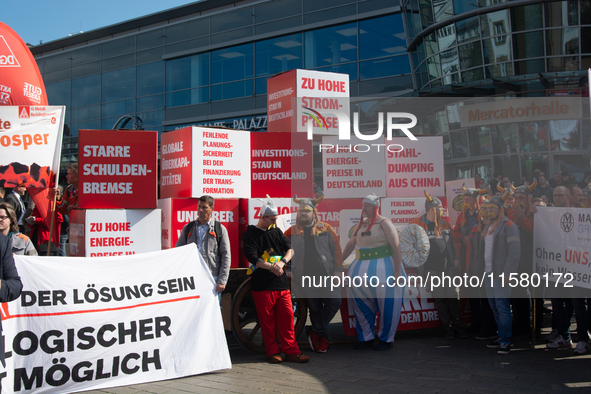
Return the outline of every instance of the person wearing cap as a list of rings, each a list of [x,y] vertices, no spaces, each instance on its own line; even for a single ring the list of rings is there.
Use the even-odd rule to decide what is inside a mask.
[[[377,278],[378,282],[366,283],[362,286],[354,286],[350,287],[354,300],[354,309],[358,342],[355,346],[356,350],[372,347],[376,350],[384,350],[392,348],[401,313],[404,287],[398,286],[397,279],[402,276],[406,276],[403,269],[399,242],[397,232],[392,222],[379,214],[379,197],[373,194],[365,197],[362,203],[362,213],[353,235],[343,251],[343,261],[355,250],[356,258],[350,266],[347,274],[351,279],[351,283],[359,283],[359,279],[368,278]],[[379,343],[374,346],[374,338],[376,315],[379,311],[380,316],[378,333]]]
[[[252,272],[250,284],[268,360],[271,363],[282,363],[281,351],[286,354],[285,361],[305,363],[311,358],[302,354],[295,339],[293,310],[288,280],[285,270],[286,266],[294,256],[290,241],[276,225],[278,211],[274,202],[268,197],[263,203],[257,225],[249,225],[243,235],[243,249],[245,257],[250,264],[257,267]],[[278,336],[281,343],[281,349],[277,341]]]
[[[519,268],[519,274],[524,273],[531,274],[533,265],[533,228],[534,216],[532,210],[531,199],[531,195],[538,183],[535,181],[530,185],[522,185],[515,189],[514,193],[515,201],[513,208],[507,215],[509,219],[518,226],[520,235],[521,253]],[[513,328],[516,336],[530,334],[532,325],[532,316],[531,293],[529,287],[518,286],[513,289],[511,302],[513,309],[513,315],[515,324]],[[541,327],[543,317],[542,312],[543,302],[540,300],[537,305],[539,305],[536,323],[536,327]]]
[[[511,287],[507,285],[510,275],[518,272],[521,250],[518,227],[505,216],[505,201],[510,194],[510,190],[505,190],[502,196],[494,196],[490,199],[487,209],[489,224],[483,229],[478,258],[484,266],[485,278],[484,283],[491,308],[495,317],[498,329],[498,339],[488,344],[487,348],[496,348],[498,354],[509,354],[512,344],[512,320],[510,303]]]
[[[411,224],[416,224],[422,227],[428,235],[430,247],[429,254],[423,268],[426,275],[442,277],[442,275],[451,277],[463,271],[454,242],[451,225],[442,218],[442,204],[440,199],[425,192],[426,199],[425,204],[426,214],[413,220]],[[467,338],[468,336],[461,326],[461,311],[459,299],[459,289],[453,286],[442,286],[432,287],[432,294],[439,317],[446,329],[446,334],[445,338],[451,340],[455,338]]]
[[[285,232],[286,237],[290,238],[294,255],[291,266],[292,286],[297,298],[306,298],[307,304],[310,314],[311,327],[306,327],[308,334],[308,340],[312,350],[316,352],[323,353],[329,349],[330,339],[328,332],[328,325],[340,308],[341,302],[341,287],[332,291],[324,285],[317,287],[312,284],[322,284],[322,278],[332,275],[340,276],[343,271],[342,264],[342,255],[339,240],[333,228],[327,223],[320,221],[318,217],[317,206],[324,198],[323,196],[315,198],[296,198],[292,199],[299,205],[295,224]],[[311,278],[307,284],[303,281],[304,277]]]

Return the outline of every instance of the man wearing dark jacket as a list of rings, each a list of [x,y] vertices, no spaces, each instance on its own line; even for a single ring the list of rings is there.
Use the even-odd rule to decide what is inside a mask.
[[[321,353],[326,352],[330,345],[330,338],[328,334],[328,325],[341,306],[341,291],[340,287],[334,292],[324,286],[316,287],[311,283],[322,283],[321,279],[331,275],[339,276],[343,272],[342,263],[342,254],[338,238],[336,234],[330,225],[319,220],[316,205],[325,198],[321,196],[315,199],[309,198],[294,198],[294,202],[299,205],[296,220],[296,224],[286,231],[285,235],[290,238],[294,254],[291,266],[292,278],[292,287],[298,298],[306,298],[310,316],[311,326],[308,332],[308,340],[312,350]],[[304,278],[309,278],[308,282],[304,282]]]
[[[14,261],[11,246],[10,238],[0,234],[0,302],[3,303],[12,301],[18,298],[21,293],[23,285],[17,271]],[[4,341],[0,339],[0,361],[4,367],[6,367],[5,356]],[[0,331],[1,329],[1,319],[0,321]]]

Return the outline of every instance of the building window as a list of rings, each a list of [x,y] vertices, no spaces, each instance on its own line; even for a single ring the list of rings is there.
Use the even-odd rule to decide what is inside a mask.
[[[358,60],[357,55],[357,47],[358,29],[356,23],[346,24],[313,31],[305,32],[304,37],[304,58],[305,68],[315,68],[324,66],[350,62]]]

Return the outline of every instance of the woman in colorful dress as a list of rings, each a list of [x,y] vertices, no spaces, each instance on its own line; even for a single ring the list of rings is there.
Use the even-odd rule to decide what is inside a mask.
[[[391,221],[379,214],[379,197],[374,194],[365,197],[362,203],[362,212],[360,221],[356,228],[355,232],[343,251],[343,261],[355,250],[356,258],[347,270],[351,281],[350,289],[354,298],[354,308],[358,341],[354,348],[359,349],[372,347],[376,350],[385,350],[393,347],[394,337],[399,323],[406,279],[402,263],[400,248],[397,231]],[[374,346],[374,338],[376,315],[379,311],[379,343]]]

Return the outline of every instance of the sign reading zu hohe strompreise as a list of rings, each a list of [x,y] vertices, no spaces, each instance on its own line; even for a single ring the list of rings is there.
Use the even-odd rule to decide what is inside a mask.
[[[79,130],[79,207],[84,209],[137,208],[153,209],[157,207],[157,131],[84,130]]]

